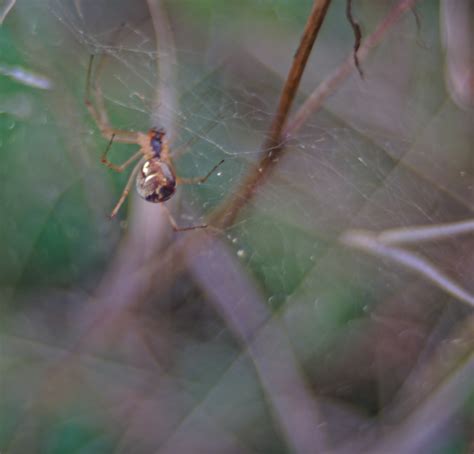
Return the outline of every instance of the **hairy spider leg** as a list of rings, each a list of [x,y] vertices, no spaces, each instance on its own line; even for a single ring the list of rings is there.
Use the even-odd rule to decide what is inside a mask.
[[[190,226],[182,227],[178,226],[174,218],[171,214],[168,208],[165,204],[161,204],[167,214],[170,223],[172,227],[175,232],[179,232],[192,230],[199,229],[207,228],[209,226],[206,224],[198,225],[194,226]]]
[[[107,159],[107,155],[115,138],[115,134],[113,134],[101,158],[101,162],[109,168],[117,172],[121,173],[131,164],[137,159],[144,155],[142,149],[139,150],[123,163],[121,165],[117,165],[113,163]]]
[[[146,160],[147,159],[143,158],[136,164],[130,175],[126,185],[117,203],[109,216],[110,218],[114,218],[117,214],[120,208],[126,199],[130,191],[132,185],[138,172],[141,168]]]
[[[94,55],[91,55],[89,61],[87,73],[85,94],[84,99],[85,104],[98,126],[102,134],[105,138],[110,140],[114,134],[116,142],[129,143],[129,144],[138,143],[138,135],[136,132],[123,130],[114,128],[111,125],[105,107],[102,91],[98,83],[98,75],[100,75],[104,60],[103,55],[95,72],[96,77],[93,77],[92,72],[93,63],[94,59]],[[94,98],[96,105],[92,102],[92,94]]]
[[[212,168],[205,176],[201,177],[185,178],[177,177],[176,180],[177,184],[201,184],[205,182],[224,162],[226,160],[222,160]]]

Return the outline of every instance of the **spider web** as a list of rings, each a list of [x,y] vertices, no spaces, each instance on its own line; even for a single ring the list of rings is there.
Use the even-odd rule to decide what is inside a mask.
[[[45,95],[27,92],[32,114],[26,119],[15,118],[6,139],[5,166],[14,170],[4,176],[6,199],[17,200],[19,175],[35,188],[22,203],[6,203],[11,220],[5,228],[3,273],[6,299],[17,311],[11,319],[4,363],[11,364],[19,351],[21,376],[34,377],[37,365],[29,360],[27,343],[19,338],[32,327],[40,358],[54,358],[53,347],[62,350],[79,330],[68,307],[81,308],[110,262],[122,232],[104,218],[127,179],[100,166],[100,155],[107,143],[89,117],[82,101],[89,54],[105,57],[99,83],[114,127],[145,131],[151,126],[165,126],[175,152],[177,174],[187,177],[201,176],[223,158],[227,161],[203,187],[184,187],[176,211],[180,220],[191,223],[220,205],[236,189],[258,157],[311,2],[264,1],[252,2],[173,1],[164,2],[174,40],[158,42],[146,2],[70,1],[52,0],[48,2],[18,2],[14,11],[18,18],[13,35],[21,50],[18,61],[53,80],[55,89]],[[284,324],[296,356],[311,385],[334,402],[349,404],[355,413],[333,408],[344,413],[350,427],[330,423],[331,434],[338,440],[362,427],[392,399],[419,359],[430,354],[433,345],[450,338],[450,332],[464,316],[465,309],[454,300],[446,310],[446,294],[406,270],[340,247],[338,236],[349,228],[379,229],[460,220],[473,215],[472,125],[467,115],[452,102],[444,86],[436,7],[426,2],[421,11],[422,31],[417,31],[414,18],[407,15],[363,65],[364,81],[355,74],[335,91],[322,110],[314,114],[291,141],[273,173],[240,212],[235,224],[223,235],[243,275],[250,276],[264,304]],[[95,414],[102,428],[115,418],[127,426],[122,434],[111,431],[112,444],[127,452],[149,452],[160,442],[179,453],[179,441],[199,439],[196,432],[219,446],[219,451],[281,452],[287,442],[267,405],[274,397],[224,323],[208,305],[210,290],[187,272],[160,294],[168,275],[166,269],[159,277],[154,296],[144,310],[142,330],[158,359],[159,379],[151,385],[141,363],[147,355],[131,358],[123,351],[113,351],[111,361],[96,353],[83,364],[91,389],[110,386],[111,392],[104,399],[106,410]],[[350,52],[353,44],[351,30],[344,18],[344,2],[333,2],[303,78],[295,109]],[[414,248],[472,291],[472,239],[462,238]],[[355,12],[366,33],[375,28],[388,9],[361,1]],[[138,382],[146,397],[136,396],[137,409],[128,420],[116,406]],[[113,160],[121,163],[134,148],[114,143]],[[164,413],[174,424],[151,431],[148,423]],[[219,269],[218,255],[209,251],[202,266]],[[14,384],[19,374],[12,370],[7,383],[20,392],[32,383]],[[252,293],[243,287],[235,300],[236,307]],[[138,340],[126,338],[131,352]],[[82,425],[73,418],[70,423],[76,431]],[[97,410],[92,398],[83,405]],[[70,413],[84,408],[75,401]],[[25,447],[18,439],[12,446]]]

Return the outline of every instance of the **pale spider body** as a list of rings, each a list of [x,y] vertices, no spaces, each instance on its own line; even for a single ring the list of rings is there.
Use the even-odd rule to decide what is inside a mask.
[[[130,191],[134,178],[136,178],[136,186],[138,194],[147,201],[154,203],[162,203],[170,199],[176,191],[177,184],[197,184],[204,183],[210,176],[224,161],[223,159],[209,171],[204,177],[188,178],[178,177],[175,173],[170,153],[170,148],[164,128],[152,128],[146,133],[116,129],[111,126],[105,107],[102,91],[95,79],[92,86],[95,97],[95,104],[90,100],[92,65],[94,56],[91,56],[87,73],[86,92],[84,100],[87,107],[104,137],[109,139],[109,143],[102,157],[102,162],[108,167],[118,172],[122,172],[131,164],[139,160],[132,171],[120,198],[110,214],[111,218],[115,217]],[[107,155],[114,140],[118,142],[138,145],[140,149],[121,165],[117,165],[107,160]],[[181,231],[207,227],[207,225],[201,225],[186,227],[178,227],[175,221],[163,203],[174,231]],[[181,152],[189,146],[185,145]]]

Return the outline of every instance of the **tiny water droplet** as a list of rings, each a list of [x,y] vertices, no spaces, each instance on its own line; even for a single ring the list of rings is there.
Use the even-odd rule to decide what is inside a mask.
[[[367,166],[367,165],[363,158],[359,156],[357,159],[365,166]]]
[[[277,295],[273,295],[267,300],[269,304],[276,308],[282,305],[287,301],[287,297],[283,294],[275,294]]]
[[[232,241],[233,244],[236,244],[237,242],[237,238],[233,238]]]
[[[217,175],[219,178],[222,174],[222,172],[217,172]]]
[[[239,249],[237,252],[237,256],[240,258],[246,257],[245,256],[245,251],[243,249]]]

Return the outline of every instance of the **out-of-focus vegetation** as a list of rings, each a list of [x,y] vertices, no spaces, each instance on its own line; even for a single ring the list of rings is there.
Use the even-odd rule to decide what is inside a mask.
[[[312,2],[275,0],[228,2],[216,0],[145,1],[119,0],[17,1],[0,28],[0,453],[305,452],[307,433],[313,433],[312,404],[317,408],[325,446],[337,452],[362,452],[388,446],[395,452],[467,453],[473,447],[472,309],[402,267],[345,248],[337,241],[341,233],[352,228],[376,229],[455,221],[472,217],[474,185],[472,107],[454,100],[445,80],[446,51],[440,27],[439,1],[416,2],[420,28],[413,13],[404,15],[363,63],[364,80],[354,71],[291,140],[275,171],[242,209],[234,225],[213,237],[203,252],[191,241],[196,232],[173,234],[161,209],[131,196],[115,221],[106,218],[129,176],[106,169],[99,160],[107,144],[83,104],[88,55],[106,56],[100,78],[112,123],[119,128],[145,131],[159,118],[169,128],[173,149],[195,140],[175,162],[178,175],[201,176],[222,158],[226,163],[205,185],[182,187],[170,207],[181,226],[198,224],[233,193],[259,154]],[[345,16],[345,1],[333,0],[305,71],[294,109],[352,52],[353,34]],[[414,248],[472,292],[473,235]],[[397,1],[353,0],[353,10],[365,37],[372,32]],[[138,147],[114,143],[111,156],[120,163]],[[150,4],[171,33],[156,28]],[[428,428],[424,409],[435,409]],[[307,424],[290,425],[296,414]],[[236,308],[231,321],[223,306]]]

